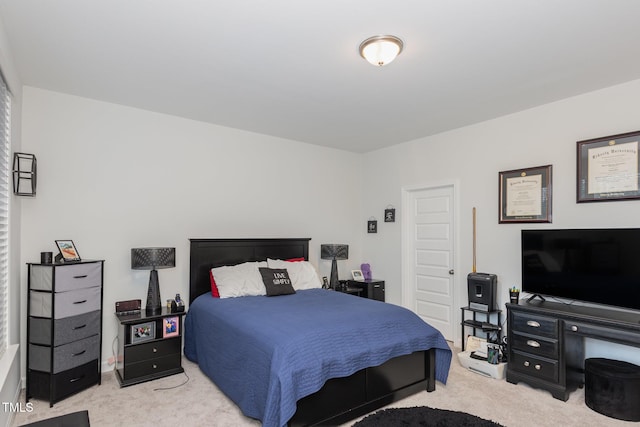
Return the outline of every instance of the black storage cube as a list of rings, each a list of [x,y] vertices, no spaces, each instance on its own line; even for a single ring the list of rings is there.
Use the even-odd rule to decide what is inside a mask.
[[[640,421],[640,367],[631,363],[603,358],[590,358],[585,360],[585,403],[591,409],[604,415],[621,420],[632,421]]]

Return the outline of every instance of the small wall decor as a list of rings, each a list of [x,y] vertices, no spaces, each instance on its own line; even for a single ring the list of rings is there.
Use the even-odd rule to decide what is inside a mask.
[[[388,205],[384,212],[384,222],[395,222],[395,209],[392,205]]]
[[[577,142],[577,203],[640,199],[640,159],[638,155],[638,148],[640,137],[640,131],[615,135]]]
[[[368,221],[367,229],[368,233],[377,233],[377,219],[376,221],[375,217],[370,217]]]
[[[551,223],[552,165],[536,167],[499,172],[499,223]]]
[[[35,155],[31,154],[15,152],[13,158],[13,191],[15,195],[32,197],[36,195],[37,173],[37,163]]]

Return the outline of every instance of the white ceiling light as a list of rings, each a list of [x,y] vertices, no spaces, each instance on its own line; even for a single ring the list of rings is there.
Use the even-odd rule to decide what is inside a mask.
[[[380,36],[374,36],[367,39],[362,42],[359,47],[360,55],[370,63],[377,66],[382,66],[391,62],[402,52],[403,46],[402,40],[397,37],[390,35],[382,35]]]

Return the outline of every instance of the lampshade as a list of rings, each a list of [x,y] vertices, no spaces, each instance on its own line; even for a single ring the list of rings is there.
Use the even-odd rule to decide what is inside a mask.
[[[361,43],[359,49],[361,56],[373,65],[382,66],[392,62],[403,50],[403,41],[397,37],[390,35],[380,35],[368,38]]]
[[[131,269],[151,270],[148,288],[146,307],[146,315],[157,315],[162,313],[162,306],[159,287],[159,282],[157,269],[168,268],[175,267],[175,248],[154,248],[135,248],[131,249]]]
[[[131,269],[144,269],[149,270],[175,267],[175,248],[167,248],[154,247],[150,248],[135,248],[131,249]]]
[[[332,259],[340,260],[344,260],[348,259],[348,245],[344,244],[321,244],[321,259],[325,259],[334,260]]]

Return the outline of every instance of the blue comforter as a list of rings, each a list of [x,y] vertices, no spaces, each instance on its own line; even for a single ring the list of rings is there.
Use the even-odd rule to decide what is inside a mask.
[[[221,299],[214,298],[208,293],[200,296],[190,306],[185,322],[185,357],[199,364],[202,371],[211,378],[224,393],[237,404],[245,415],[261,420],[265,427],[279,427],[285,425],[296,411],[296,401],[319,390],[327,379],[348,376],[365,367],[377,366],[394,357],[436,347],[436,380],[446,384],[452,354],[442,335],[412,312],[394,305],[320,289],[300,290],[296,294],[273,297],[255,296]]]

